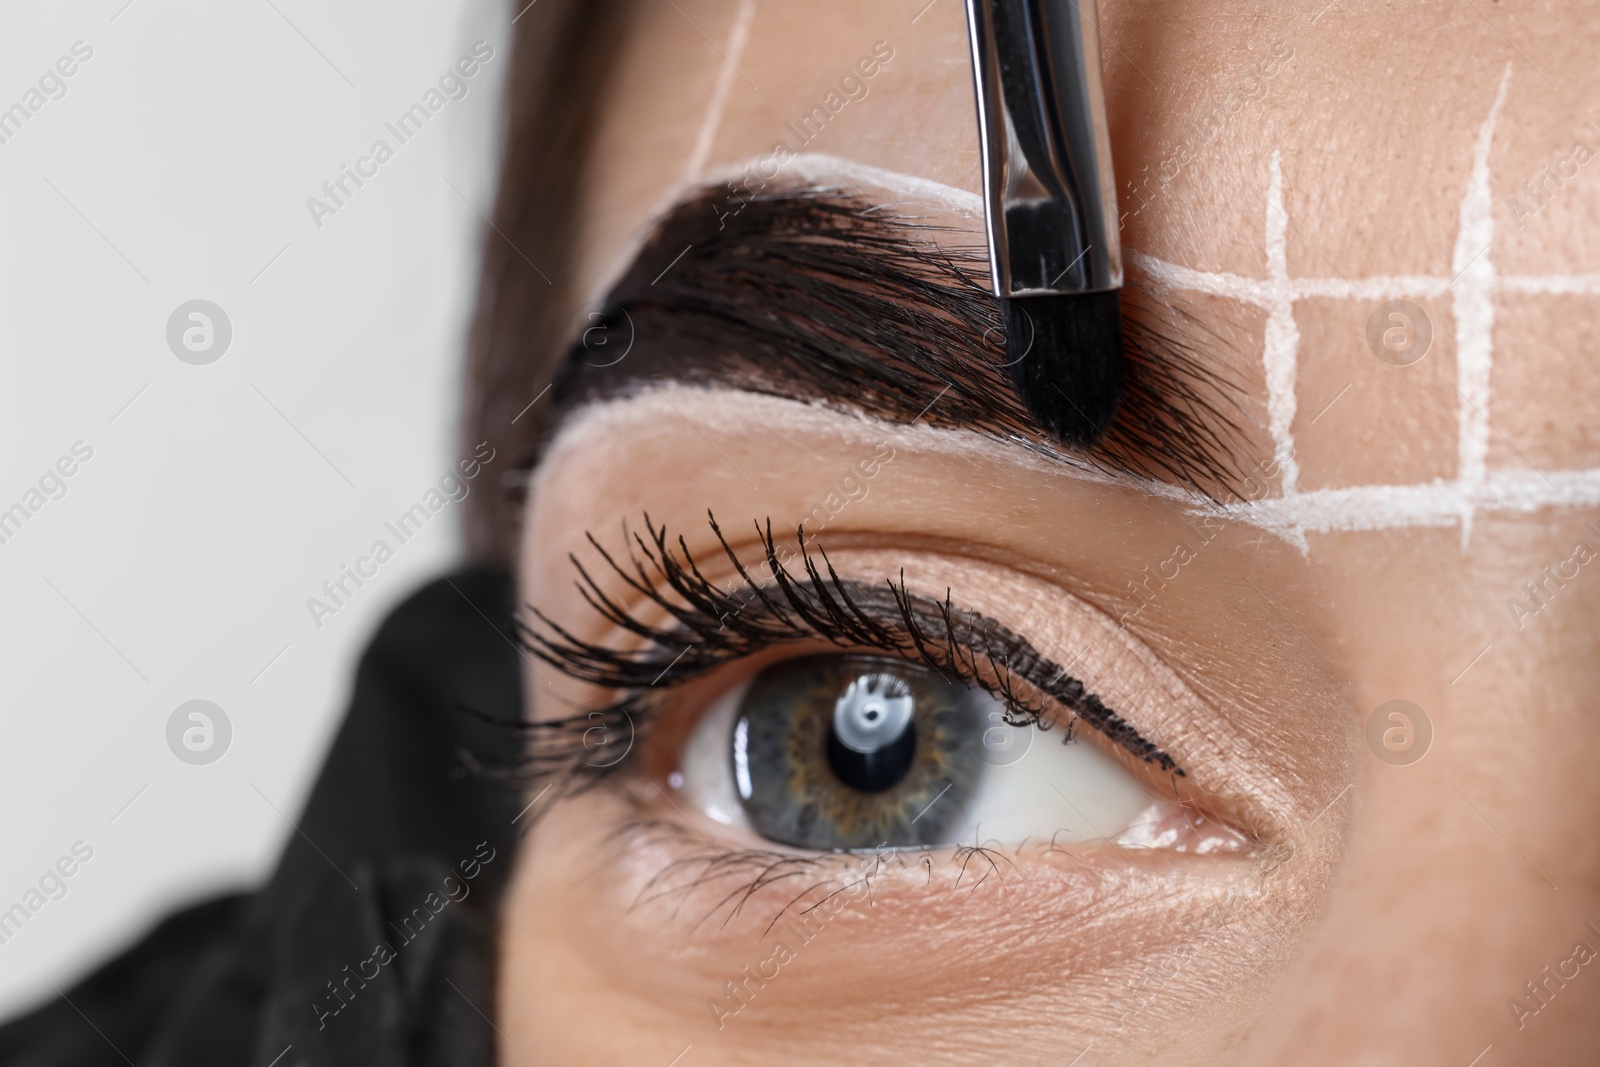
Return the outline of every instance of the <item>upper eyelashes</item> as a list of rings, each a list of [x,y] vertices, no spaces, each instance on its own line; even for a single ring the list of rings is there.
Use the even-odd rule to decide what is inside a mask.
[[[1050,703],[1066,711],[1068,737],[1079,720],[1140,760],[1178,777],[1185,774],[1176,761],[1024,638],[993,619],[953,607],[948,593],[942,601],[909,592],[902,576],[876,587],[840,578],[823,550],[807,547],[804,526],[796,529],[796,549],[780,548],[768,523],[756,526],[769,579],[751,574],[708,512],[711,529],[741,582],[734,592],[723,591],[703,576],[683,537],[674,539],[644,516],[645,536],[632,532],[626,562],[611,556],[591,534],[588,539],[612,573],[650,608],[672,620],[661,625],[643,622],[609,595],[575,556],[580,595],[610,624],[644,641],[625,651],[579,638],[529,604],[533,621],[519,626],[526,650],[574,679],[621,692],[614,702],[567,718],[530,723],[529,771],[540,776],[559,771],[571,776],[596,778],[615,770],[622,758],[595,758],[596,735],[619,729],[631,747],[636,730],[647,731],[660,691],[700,677],[720,666],[783,644],[821,640],[842,648],[870,649],[901,656],[959,682],[978,685],[1003,700],[1012,725],[1051,726]],[[799,559],[798,575],[789,569],[784,557]]]

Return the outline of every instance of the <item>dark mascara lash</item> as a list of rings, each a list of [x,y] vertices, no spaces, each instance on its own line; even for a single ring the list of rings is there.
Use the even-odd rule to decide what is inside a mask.
[[[619,699],[570,717],[524,724],[529,739],[522,774],[539,780],[554,775],[593,782],[609,776],[625,763],[599,752],[616,735],[631,750],[653,722],[663,691],[704,676],[720,666],[781,645],[820,639],[841,648],[866,648],[900,655],[957,680],[989,690],[1005,704],[1010,724],[1050,728],[1045,706],[1017,693],[1019,680],[1071,713],[1066,737],[1080,720],[1143,762],[1183,777],[1175,761],[1021,636],[990,618],[953,608],[948,594],[943,602],[909,592],[902,577],[878,587],[841,579],[822,549],[808,546],[803,526],[796,528],[796,551],[781,551],[769,521],[755,524],[770,579],[759,580],[739,558],[709,511],[710,527],[741,582],[736,592],[726,592],[704,578],[682,535],[674,541],[645,514],[645,536],[632,531],[626,563],[607,552],[591,534],[587,539],[611,572],[633,592],[674,620],[661,626],[643,623],[615,600],[575,555],[571,557],[580,594],[607,622],[644,640],[640,648],[621,650],[581,639],[530,604],[532,621],[518,624],[525,650],[574,679],[621,692]],[[790,570],[785,557],[800,560],[799,574]]]

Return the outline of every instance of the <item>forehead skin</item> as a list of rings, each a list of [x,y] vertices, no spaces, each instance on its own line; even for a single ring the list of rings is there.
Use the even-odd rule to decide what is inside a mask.
[[[1391,767],[1362,751],[1356,787],[1335,802],[1349,822],[1338,876],[1237,1064],[1466,1062],[1492,1043],[1491,1063],[1577,1062],[1600,1044],[1600,977],[1584,974],[1520,1027],[1505,1003],[1583,940],[1600,947],[1600,857],[1591,817],[1600,807],[1600,779],[1587,766],[1600,741],[1596,708],[1600,566],[1549,582],[1580,540],[1600,550],[1600,395],[1591,366],[1600,272],[1600,158],[1578,160],[1577,142],[1600,151],[1600,73],[1581,4],[1478,4],[1102,2],[1099,16],[1113,146],[1132,269],[1179,286],[1186,310],[1223,340],[1215,354],[1251,391],[1245,406],[1291,469],[1302,531],[1257,532],[1255,549],[1302,569],[1275,641],[1305,643],[1347,683],[1357,736],[1380,703],[1404,697],[1427,711],[1434,746],[1418,764]],[[964,21],[958,0],[642,3],[611,78],[588,180],[577,272],[597,299],[657,211],[696,177],[770,152],[880,40],[895,54],[805,149],[977,193],[980,180]],[[614,514],[554,492],[537,499],[523,576],[530,595],[562,583],[547,532],[615,522]],[[1413,301],[1432,328],[1427,356],[1406,368],[1377,360],[1366,335],[1375,308],[1393,296]],[[957,214],[946,240],[981,242],[981,220]]]

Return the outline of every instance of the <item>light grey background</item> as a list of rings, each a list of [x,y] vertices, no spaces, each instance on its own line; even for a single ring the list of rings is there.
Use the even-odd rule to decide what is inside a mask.
[[[388,608],[458,557],[460,504],[451,503],[318,630],[305,603],[455,464],[460,364],[484,212],[490,209],[501,78],[509,65],[509,12],[496,0],[237,0],[7,1],[0,9],[0,109],[13,104],[80,39],[94,55],[0,150],[0,509],[13,505],[80,439],[94,454],[0,551],[0,910],[11,907],[80,839],[94,854],[0,951],[0,1015],[43,999],[176,905],[264,877],[288,834],[347,697],[356,655]],[[305,201],[381,137],[397,145],[385,128],[480,38],[493,45],[494,59],[332,217],[315,226]],[[167,348],[166,320],[180,303],[213,300],[232,320],[232,347],[210,366],[182,362]],[[201,698],[224,708],[233,728],[230,750],[208,766],[183,763],[167,748],[167,721],[178,705]],[[472,484],[473,493],[494,490],[498,463]]]

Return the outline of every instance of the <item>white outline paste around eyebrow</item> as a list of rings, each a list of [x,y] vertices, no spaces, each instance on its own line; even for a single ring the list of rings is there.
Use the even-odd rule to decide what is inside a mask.
[[[810,433],[871,449],[880,441],[921,454],[938,454],[957,458],[978,457],[1046,475],[1069,478],[1091,484],[1120,487],[1184,504],[1197,513],[1216,515],[1216,507],[1189,490],[1165,483],[1098,471],[1067,455],[1054,459],[1007,441],[984,437],[970,431],[884,420],[864,412],[836,408],[764,393],[740,392],[731,404],[729,391],[715,386],[694,386],[668,383],[584,406],[567,414],[543,455],[530,486],[530,498],[537,498],[547,471],[559,466],[563,454],[570,450],[582,451],[589,440],[615,440],[645,424],[686,423],[710,443],[711,436],[740,436],[764,433]],[[702,403],[709,396],[715,404]]]
[[[1460,229],[1451,260],[1456,278],[1421,275],[1378,276],[1353,279],[1288,276],[1284,245],[1290,223],[1282,201],[1281,162],[1274,151],[1267,207],[1267,278],[1201,271],[1134,252],[1129,259],[1155,280],[1173,288],[1227,298],[1267,310],[1270,319],[1262,356],[1267,381],[1270,428],[1284,475],[1282,495],[1226,506],[1225,514],[1268,531],[1307,551],[1306,533],[1460,526],[1463,546],[1469,545],[1473,519],[1478,512],[1531,512],[1548,507],[1600,506],[1600,467],[1556,471],[1487,469],[1494,293],[1600,295],[1600,273],[1499,276],[1491,256],[1494,233],[1489,156],[1513,68],[1508,63],[1474,145],[1471,174],[1459,209]],[[1452,295],[1458,366],[1458,476],[1454,479],[1402,485],[1367,484],[1299,492],[1292,433],[1299,336],[1293,325],[1293,304],[1314,297],[1378,300],[1401,297],[1443,297]],[[808,153],[793,156],[783,173],[809,183],[814,191],[874,188],[914,203],[981,218],[981,198],[976,192],[830,155]],[[754,159],[718,166],[705,176],[709,181],[739,175]],[[1169,486],[1155,495],[1193,500],[1185,491]]]
[[[835,438],[870,448],[882,440],[913,453],[985,458],[1044,475],[1133,490],[1176,503],[1197,516],[1218,514],[1214,505],[1179,486],[1106,474],[1087,468],[1069,466],[1011,443],[993,440],[965,430],[890,422],[868,415],[765,394],[741,393],[733,404],[721,389],[670,384],[577,409],[565,418],[535,472],[529,495],[537,499],[545,473],[560,465],[561,455],[570,449],[582,450],[591,440],[610,440],[635,431],[640,422],[661,424],[686,421],[700,434],[735,436],[774,432],[774,428]],[[1449,527],[1460,518],[1460,484],[1442,481],[1412,485],[1319,490],[1290,497],[1272,497],[1223,509],[1228,518],[1259,528],[1298,546],[1294,531],[1373,531],[1410,527]],[[1530,512],[1544,507],[1591,504],[1600,491],[1600,470],[1555,472],[1548,486],[1541,480],[1491,473],[1473,500],[1481,510]],[[714,406],[696,402],[709,396],[718,399]]]
[[[1451,260],[1458,279],[1421,274],[1355,278],[1289,277],[1284,250],[1274,247],[1275,234],[1286,241],[1290,221],[1282,202],[1281,176],[1268,182],[1267,278],[1200,270],[1131,251],[1128,260],[1165,286],[1246,303],[1292,324],[1292,305],[1308,298],[1382,299],[1454,296],[1458,360],[1458,477],[1403,485],[1371,484],[1298,491],[1298,466],[1288,467],[1284,494],[1225,506],[1226,516],[1263,529],[1308,553],[1307,533],[1459,526],[1464,548],[1469,544],[1473,519],[1480,512],[1530,512],[1553,507],[1600,506],[1600,468],[1556,470],[1490,470],[1486,468],[1494,317],[1462,310],[1461,283],[1482,308],[1497,293],[1600,296],[1600,272],[1539,275],[1498,275],[1491,256],[1494,231],[1488,154],[1512,73],[1508,64],[1474,146],[1472,171],[1460,207],[1461,228]],[[981,219],[982,203],[977,192],[835,156],[803,152],[790,158],[783,173],[817,191],[852,191],[862,196],[865,185],[905,202]],[[1292,392],[1297,376],[1299,332],[1279,326],[1263,349],[1270,429],[1281,468],[1293,457],[1292,422],[1298,406]],[[636,255],[654,223],[694,188],[741,176],[745,168],[766,158],[758,156],[721,164],[675,183],[616,262],[618,274]],[[1121,484],[1162,498],[1185,502],[1197,512],[1215,513],[1215,507],[1176,486],[1116,478],[1081,469],[1074,475],[1090,482]],[[1013,462],[1047,462],[1018,448],[1005,448]],[[1276,150],[1271,167],[1282,172]],[[593,413],[574,413],[577,422]]]

